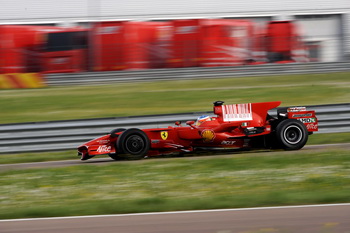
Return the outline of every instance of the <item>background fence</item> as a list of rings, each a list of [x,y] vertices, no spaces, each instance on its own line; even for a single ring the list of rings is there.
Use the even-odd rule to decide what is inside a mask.
[[[264,76],[294,74],[307,74],[318,73],[341,72],[350,72],[350,62],[332,62],[326,63],[306,63],[272,64],[256,65],[252,66],[226,67],[202,67],[173,69],[158,69],[146,70],[126,71],[104,72],[91,72],[79,73],[57,74],[51,74],[47,75],[47,82],[49,86],[66,85],[81,85],[104,84],[115,82],[128,82],[145,81],[168,80],[190,79],[201,78],[201,79],[208,78],[240,77],[251,76]]]
[[[108,133],[115,128],[131,128],[129,127],[144,128],[167,127],[172,124],[175,128],[174,121],[180,121],[185,122],[188,120],[193,120],[203,114],[212,114],[212,112],[197,112],[193,113],[189,113],[166,115],[140,116],[92,119],[82,120],[63,121],[28,123],[12,124],[0,125],[0,153],[37,152],[75,149],[81,144],[96,137],[101,136]],[[315,110],[319,121],[319,133],[329,133],[350,132],[350,104],[337,104],[333,105],[309,106],[306,108]],[[270,115],[276,115],[276,109],[269,111]]]

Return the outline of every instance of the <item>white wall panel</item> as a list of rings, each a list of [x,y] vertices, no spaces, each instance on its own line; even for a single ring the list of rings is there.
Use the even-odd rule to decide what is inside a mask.
[[[0,0],[0,21],[21,20],[50,20],[58,18],[76,17],[86,17],[87,13],[87,7],[86,0],[61,0],[57,1],[53,0]]]
[[[296,18],[300,27],[303,29],[302,34],[305,40],[309,42],[317,42],[320,46],[319,50],[320,54],[319,61],[327,62],[338,61],[343,58],[342,54],[343,46],[341,21],[341,15],[330,15],[327,14],[323,15],[319,15],[297,16]]]
[[[142,0],[62,0],[0,0],[0,20],[29,19],[71,18],[85,19],[92,16],[107,17],[118,17],[141,16],[145,17],[152,16],[156,17],[169,15],[188,16],[199,14],[203,15],[208,14],[238,13],[241,14],[264,13],[279,14],[290,11],[310,11],[308,12],[329,10],[338,11],[350,10],[350,0],[335,0],[331,1],[327,0],[272,0],[268,1],[256,0],[243,1],[221,0],[152,0],[148,1]]]

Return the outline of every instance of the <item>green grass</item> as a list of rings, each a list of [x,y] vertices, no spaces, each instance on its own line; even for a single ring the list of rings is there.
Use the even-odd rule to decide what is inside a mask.
[[[320,134],[316,133],[310,136],[309,136],[307,144],[309,145],[324,144],[330,144],[345,143],[349,143],[350,141],[350,132],[347,132],[343,133],[336,133]]]
[[[216,79],[185,80],[154,82],[87,86],[61,87],[52,87],[30,90],[0,90],[0,97],[1,112],[0,117],[0,124],[22,122],[30,122],[88,118],[173,113],[203,111],[211,111],[214,100],[223,100],[230,103],[273,101],[280,100],[283,106],[346,103],[350,98],[349,87],[350,83],[349,78],[350,73],[331,73],[327,74],[315,74],[260,77],[251,77]]]
[[[319,152],[307,151],[303,153],[288,153],[276,152],[271,154],[251,153],[234,154],[223,157],[207,156],[205,157],[145,160],[136,162],[121,162],[107,163],[100,166],[89,164],[60,168],[19,170],[0,172],[0,218],[16,218],[124,213],[202,209],[307,204],[350,202],[350,156],[349,151],[340,149]]]
[[[50,152],[30,153],[8,154],[0,154],[0,164],[7,164],[24,163],[41,162],[52,161],[56,161],[73,159],[77,159],[79,158],[77,155],[77,151],[71,150],[66,151]]]
[[[283,152],[276,152],[265,155],[258,153],[237,153],[221,157],[209,156],[203,157],[147,160],[130,162],[113,162],[99,165],[91,164],[58,168],[28,169],[0,171],[0,219],[16,218],[140,212],[264,206],[304,204],[350,202],[350,156],[348,150],[329,150],[325,151]],[[205,111],[210,111],[214,100],[223,100],[229,103],[272,101],[281,100],[282,106],[345,103],[350,99],[349,84],[349,73],[332,73],[326,74],[255,77],[177,81],[167,81],[151,83],[119,84],[91,86],[53,87],[31,90],[0,90],[0,124],[85,118]],[[77,159],[76,151],[32,153],[0,155],[0,164]],[[317,134],[310,136],[308,144],[338,143],[349,142],[350,132],[340,134]]]

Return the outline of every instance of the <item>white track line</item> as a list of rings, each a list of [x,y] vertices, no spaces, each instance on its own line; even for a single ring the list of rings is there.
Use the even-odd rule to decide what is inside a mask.
[[[78,216],[58,217],[53,217],[37,218],[15,219],[10,219],[0,220],[0,222],[13,222],[26,221],[49,220],[53,220],[76,219],[94,218],[115,217],[121,217],[136,216],[159,215],[179,214],[200,213],[222,212],[237,211],[248,211],[259,210],[282,209],[305,208],[327,207],[344,206],[350,206],[350,203],[339,203],[337,204],[324,204],[306,205],[286,206],[264,207],[245,208],[225,209],[200,210],[181,211],[159,212],[140,213],[126,214],[97,215]]]

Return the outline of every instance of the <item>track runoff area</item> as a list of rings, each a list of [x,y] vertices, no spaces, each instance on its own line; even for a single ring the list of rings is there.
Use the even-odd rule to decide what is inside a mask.
[[[87,233],[99,231],[102,232],[146,233],[183,232],[202,233],[223,232],[227,233],[242,232],[306,232],[310,233],[323,232],[349,232],[350,228],[350,203],[341,203],[337,204],[309,205],[245,208],[181,211],[107,215],[74,216],[66,217],[36,218],[0,220],[0,232],[22,233],[23,232],[63,232],[68,233],[73,232],[78,233],[82,232]]]

